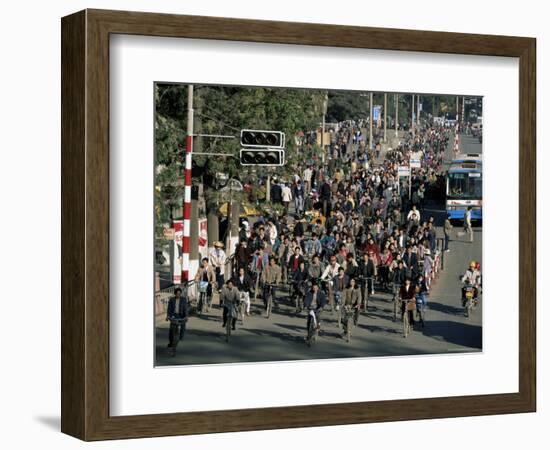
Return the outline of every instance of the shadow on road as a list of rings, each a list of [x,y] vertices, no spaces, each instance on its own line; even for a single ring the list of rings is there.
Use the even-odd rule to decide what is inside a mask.
[[[422,329],[422,333],[426,336],[430,337],[439,341],[443,341],[449,343],[450,345],[454,344],[472,348],[482,349],[482,327],[461,322],[445,321],[427,321],[426,326]]]

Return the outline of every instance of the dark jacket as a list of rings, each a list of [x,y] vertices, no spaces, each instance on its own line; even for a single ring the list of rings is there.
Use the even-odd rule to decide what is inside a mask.
[[[327,303],[327,298],[325,294],[321,289],[317,293],[317,309],[323,308]],[[304,306],[305,308],[309,308],[312,303],[313,297],[313,293],[310,289],[306,294],[304,301]]]
[[[308,271],[305,268],[304,271],[297,270],[295,273],[294,271],[293,282],[296,284],[307,281],[309,277]]]
[[[182,296],[179,305],[178,311],[175,310],[176,302],[176,298],[174,297],[170,298],[168,304],[166,317],[169,318],[176,316],[180,318],[187,318],[188,316],[189,306],[188,299]]]
[[[373,259],[370,259],[366,262],[362,259],[359,265],[359,275],[362,277],[371,278],[375,276],[375,271],[376,269],[375,264]]]
[[[332,282],[333,280],[333,288],[334,292],[343,292],[348,286],[349,282],[349,278],[345,273],[344,276],[342,280],[342,286],[340,286],[340,281],[338,276],[333,277]]]
[[[406,275],[407,272],[405,267],[401,268],[403,269],[396,268],[393,270],[392,281],[394,283],[402,285],[405,281]]]
[[[296,267],[299,268],[300,263],[304,262],[304,258],[300,254],[296,259],[296,255],[294,254],[289,258],[288,267],[291,270],[293,270],[294,266],[295,260],[298,259],[298,262]]]
[[[233,278],[233,282],[238,291],[250,292],[252,285],[252,281],[246,273],[243,278],[243,279],[242,283],[239,275],[238,275]]]
[[[330,200],[331,196],[331,189],[330,185],[326,182],[321,185],[321,186],[319,194],[320,194],[320,198],[323,200]]]
[[[418,258],[416,253],[412,253],[409,255],[406,251],[402,258],[408,269],[411,269],[415,274],[418,270]]]
[[[400,290],[400,295],[401,299],[413,299],[415,296],[416,290],[414,284],[410,283],[408,290],[405,285],[402,286]]]

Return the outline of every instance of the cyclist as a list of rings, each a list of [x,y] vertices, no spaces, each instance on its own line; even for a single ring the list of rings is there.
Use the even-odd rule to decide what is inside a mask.
[[[325,269],[321,276],[321,280],[328,280],[332,281],[338,274],[340,266],[335,256],[334,255],[330,257],[329,264]],[[333,289],[332,282],[328,282],[328,291],[329,301],[332,308],[334,301],[334,294]]]
[[[298,270],[294,272],[293,281],[293,289],[294,295],[296,299],[296,308],[299,313],[301,311],[300,300],[304,301],[303,300],[305,293],[306,288],[306,284],[309,278],[309,274],[305,267],[304,261],[300,262]]]
[[[338,271],[338,275],[332,279],[332,285],[336,306],[336,310],[339,310],[343,295],[345,290],[348,286],[349,282],[349,277],[346,275],[343,267],[339,267]]]
[[[224,283],[224,270],[226,259],[226,255],[223,249],[224,246],[222,242],[216,240],[213,245],[214,249],[210,253],[210,262],[216,274],[216,280],[218,289],[221,289]]]
[[[361,291],[363,303],[366,300],[369,291],[371,295],[374,294],[374,280],[377,275],[377,270],[374,258],[374,252],[371,252],[363,254],[363,258],[359,266],[359,274],[361,278]]]
[[[213,289],[216,285],[216,275],[214,270],[210,264],[208,258],[206,257],[202,259],[201,265],[198,270],[195,276],[195,282],[199,283],[200,285],[207,284],[207,290],[206,292],[207,298],[211,298]]]
[[[261,276],[261,280],[264,285],[263,296],[264,306],[267,310],[267,301],[270,289],[272,289],[272,298],[274,306],[275,304],[275,295],[274,288],[268,285],[276,285],[281,283],[281,271],[280,267],[276,263],[275,257],[269,257],[269,264],[265,267],[263,269]]]
[[[178,341],[183,339],[186,329],[186,323],[188,319],[189,304],[187,295],[183,296],[183,290],[178,286],[174,291],[174,297],[170,298],[167,308],[166,321],[170,321],[169,334],[169,340],[168,347],[170,350],[172,356],[175,356],[176,348]],[[180,321],[179,325],[180,327],[179,336],[176,337],[175,333],[178,326],[178,321]]]
[[[308,267],[308,274],[310,279],[316,279],[320,278],[323,271],[319,256],[315,255],[311,263]]]
[[[225,327],[228,319],[231,318],[231,326],[234,331],[236,329],[237,309],[238,304],[240,300],[240,295],[238,289],[234,285],[232,279],[229,279],[223,287],[221,291],[221,295],[220,300],[223,307],[223,320],[222,327]]]
[[[306,294],[304,301],[304,306],[307,310],[314,311],[316,324],[319,330],[321,326],[321,313],[323,308],[327,303],[327,299],[325,293],[320,289],[318,284],[315,280]],[[306,330],[309,330],[310,324],[312,317],[308,313],[307,318]]]
[[[234,284],[237,288],[240,294],[240,298],[245,302],[246,308],[245,312],[248,317],[250,314],[250,293],[253,283],[249,276],[245,272],[245,270],[242,266],[239,270],[238,276],[234,279]]]
[[[353,309],[353,317],[354,325],[358,325],[359,311],[361,304],[361,294],[360,290],[357,285],[355,278],[349,278],[349,285],[344,291],[342,302],[342,307],[346,310],[350,308]],[[344,319],[344,333],[345,331],[346,322]]]

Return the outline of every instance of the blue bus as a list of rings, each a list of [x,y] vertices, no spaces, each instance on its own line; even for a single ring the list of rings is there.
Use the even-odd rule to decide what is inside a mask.
[[[463,220],[467,207],[472,206],[472,212],[471,216],[472,220],[482,220],[482,165],[481,158],[473,158],[458,158],[452,161],[447,172],[446,181],[446,211],[450,218]]]

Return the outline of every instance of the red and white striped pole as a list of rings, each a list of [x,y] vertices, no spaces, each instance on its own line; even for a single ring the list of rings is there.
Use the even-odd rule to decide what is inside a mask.
[[[456,100],[456,116],[455,133],[454,146],[454,150],[455,154],[459,154],[459,106],[458,101],[459,103],[459,98],[457,95]]]
[[[189,264],[190,242],[191,197],[192,175],[193,128],[193,85],[189,85],[188,88],[187,127],[185,162],[184,177],[185,181],[184,188],[183,217],[183,229],[182,252],[182,281],[189,281]]]

